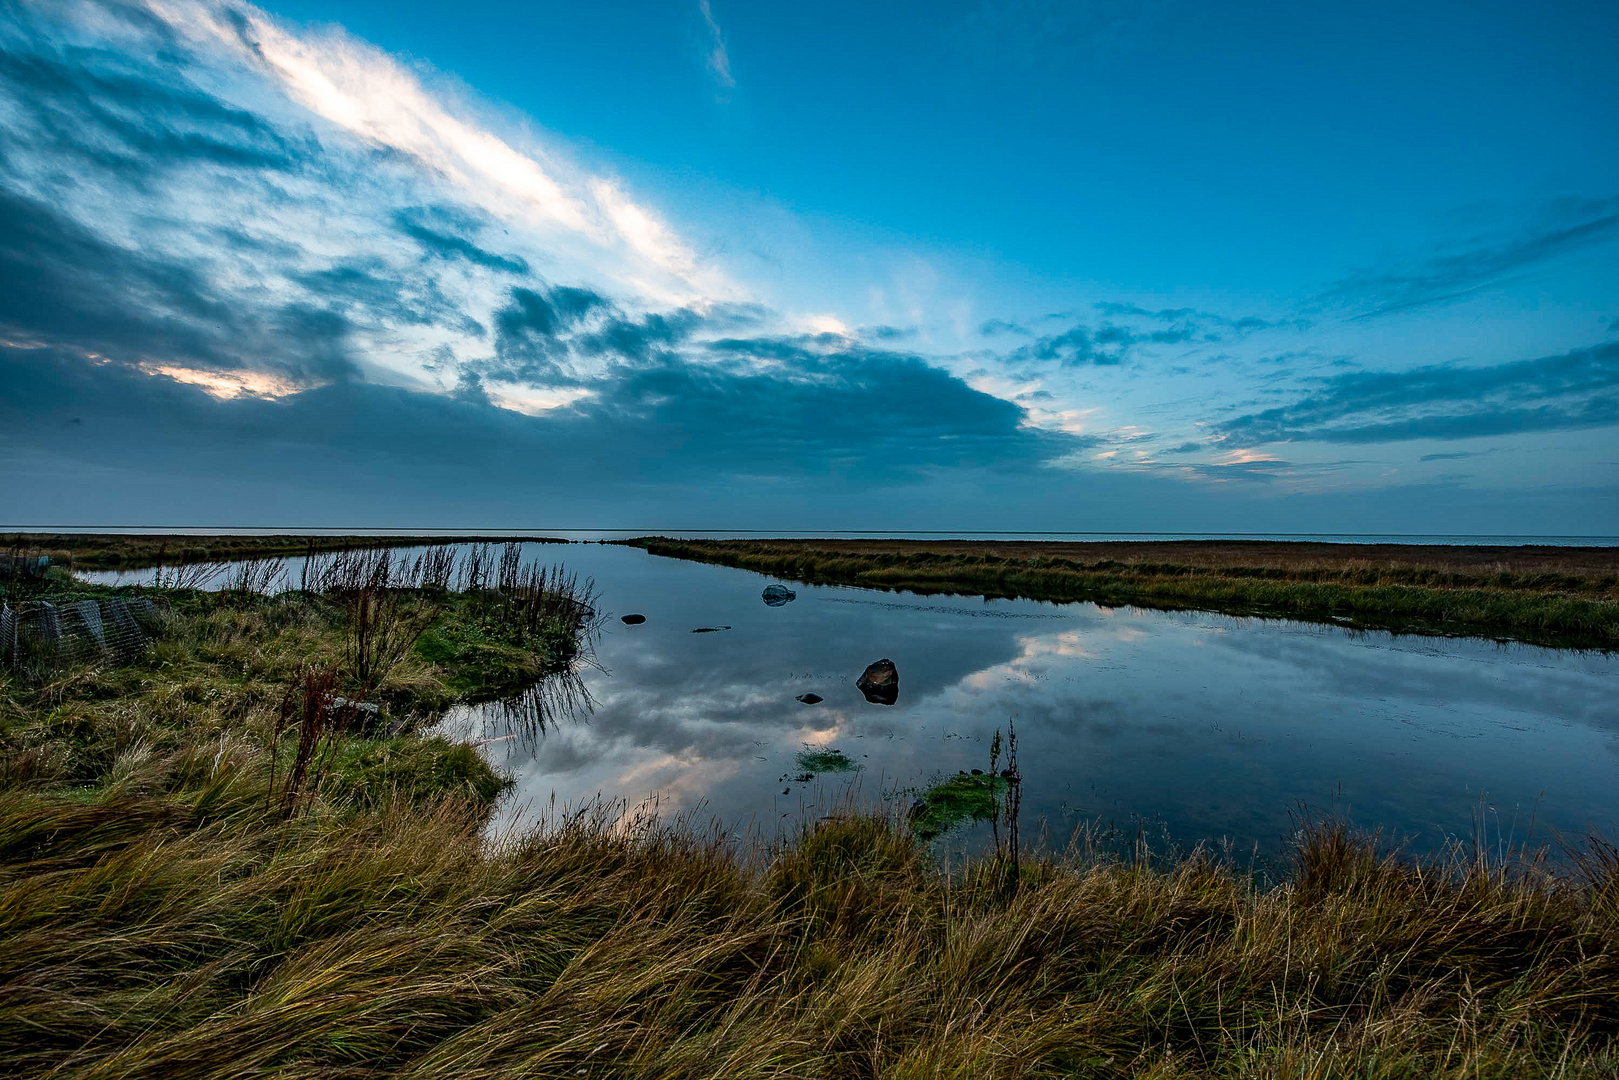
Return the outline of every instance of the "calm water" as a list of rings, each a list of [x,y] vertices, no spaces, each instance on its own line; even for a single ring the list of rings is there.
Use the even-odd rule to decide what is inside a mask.
[[[1188,841],[1221,838],[1273,852],[1297,807],[1333,808],[1427,848],[1452,835],[1471,836],[1477,814],[1503,833],[1613,831],[1619,820],[1619,715],[1613,706],[1619,657],[1463,640],[1401,637],[1281,621],[1018,601],[933,597],[786,583],[798,597],[780,608],[763,604],[760,591],[775,579],[749,572],[660,558],[626,547],[582,545],[551,551],[596,580],[609,619],[583,680],[594,711],[537,734],[491,708],[469,712],[472,737],[519,736],[484,749],[519,781],[501,824],[512,824],[556,804],[576,805],[599,796],[766,829],[828,810],[844,798],[889,799],[960,769],[986,768],[992,733],[1016,723],[1025,782],[1024,821],[1044,820],[1058,842],[1079,823],[1098,820]],[[808,746],[838,748],[862,766],[860,773],[799,782],[794,757]],[[898,666],[901,693],[894,707],[869,703],[854,685],[866,665],[886,656]],[[646,624],[626,627],[618,615],[644,613]],[[794,698],[811,690],[826,700],[806,706]]]
[[[908,791],[962,769],[987,768],[990,736],[1014,722],[1020,738],[1026,834],[1040,820],[1059,844],[1080,822],[1105,822],[1185,843],[1222,838],[1272,854],[1297,808],[1334,809],[1425,849],[1472,831],[1482,816],[1491,837],[1619,830],[1619,657],[1470,640],[1399,637],[1301,623],[1072,604],[920,596],[788,583],[797,600],[775,608],[760,600],[769,576],[656,557],[634,548],[532,545],[528,553],[595,578],[608,619],[580,681],[590,700],[540,731],[497,706],[463,710],[446,727],[471,739],[496,739],[481,750],[518,781],[494,827],[517,827],[547,812],[603,799],[767,832],[848,800],[912,799]],[[901,693],[893,707],[868,703],[854,685],[866,665],[886,656],[898,666]],[[838,748],[861,766],[860,772],[802,780],[794,756],[808,748]],[[645,614],[643,625],[625,626],[618,615]],[[808,691],[826,699],[812,706],[794,700]]]

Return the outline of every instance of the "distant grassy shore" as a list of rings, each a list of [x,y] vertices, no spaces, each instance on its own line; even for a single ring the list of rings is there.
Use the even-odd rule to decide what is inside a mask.
[[[1257,881],[1238,863],[1196,854],[1174,860],[1093,847],[940,866],[908,822],[847,809],[807,822],[787,841],[751,844],[714,832],[586,813],[492,844],[482,831],[507,781],[474,750],[421,728],[447,705],[554,669],[582,645],[587,610],[565,576],[534,577],[492,560],[477,589],[465,554],[457,570],[427,551],[377,587],[375,558],[343,558],[317,591],[139,590],[166,602],[151,651],[131,662],[78,665],[33,679],[0,665],[0,1075],[62,1079],[319,1077],[341,1080],[590,1080],[1154,1078],[1561,1078],[1619,1073],[1619,852],[1595,840],[1558,867],[1488,843],[1415,864],[1329,823],[1300,833],[1287,881]],[[52,596],[106,601],[138,592],[85,585],[55,571]],[[333,725],[332,692],[381,704],[380,715]]]
[[[949,540],[686,540],[645,537],[624,542],[656,554],[738,567],[799,581],[942,593],[1207,610],[1244,615],[1277,616],[1415,633],[1488,636],[1554,646],[1619,649],[1619,548],[1444,546],[1243,541],[1061,542]]]
[[[567,543],[563,539],[523,536],[391,536],[188,534],[0,533],[0,552],[50,556],[52,561],[78,569],[138,569],[150,566],[296,556],[339,551],[426,546],[449,543],[474,544],[515,542],[534,543]]]

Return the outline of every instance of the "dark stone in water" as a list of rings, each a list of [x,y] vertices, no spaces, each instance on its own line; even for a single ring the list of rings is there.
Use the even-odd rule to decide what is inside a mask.
[[[646,622],[646,617],[641,614],[627,614],[620,617],[623,624],[632,625],[636,625]]]
[[[810,705],[817,704],[824,700],[821,696],[812,692],[796,696],[796,700],[802,703]]]
[[[691,631],[693,633],[709,633],[727,631],[733,627],[727,626],[719,626],[717,627],[703,627],[697,628]]]
[[[897,669],[890,659],[884,658],[868,666],[857,682],[857,688],[861,690],[867,701],[872,703],[891,706],[897,702],[899,687]]]
[[[773,584],[766,587],[762,593],[762,599],[767,606],[776,607],[782,606],[796,599],[796,593],[779,584]]]

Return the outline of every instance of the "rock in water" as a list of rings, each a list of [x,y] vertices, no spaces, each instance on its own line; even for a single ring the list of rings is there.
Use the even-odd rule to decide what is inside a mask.
[[[892,705],[896,703],[899,690],[897,670],[891,659],[884,658],[868,666],[857,682],[857,686],[868,701],[875,704]]]
[[[811,692],[795,696],[796,700],[802,703],[812,705],[820,702],[824,699],[819,695]]]
[[[646,622],[646,617],[641,614],[627,614],[620,617],[623,624],[632,625],[636,625]]]
[[[766,587],[762,593],[762,599],[767,606],[778,607],[796,599],[796,593],[779,584],[773,584]]]

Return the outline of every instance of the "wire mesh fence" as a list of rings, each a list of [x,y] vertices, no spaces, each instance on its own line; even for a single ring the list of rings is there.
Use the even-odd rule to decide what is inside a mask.
[[[167,605],[163,600],[146,597],[116,597],[101,600],[91,599],[59,601],[33,600],[0,603],[0,658],[10,670],[25,677],[36,677],[70,665],[104,661],[127,662],[141,656],[156,638]]]

